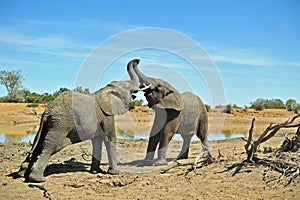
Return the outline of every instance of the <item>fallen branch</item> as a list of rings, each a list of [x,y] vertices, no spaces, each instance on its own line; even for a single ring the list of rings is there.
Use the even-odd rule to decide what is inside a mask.
[[[240,172],[243,167],[250,166],[258,166],[258,165],[266,167],[269,170],[263,174],[263,180],[266,180],[269,171],[273,170],[281,173],[280,177],[270,180],[266,183],[277,181],[277,183],[273,186],[276,187],[284,182],[285,182],[284,187],[295,181],[296,177],[300,177],[300,168],[299,163],[293,165],[291,162],[287,162],[279,158],[283,158],[288,157],[278,153],[289,151],[296,152],[300,147],[300,123],[293,124],[294,122],[300,115],[298,114],[283,123],[275,124],[270,124],[262,133],[257,140],[253,140],[253,133],[255,121],[255,117],[252,120],[251,126],[249,130],[249,135],[247,139],[243,139],[247,142],[244,146],[247,154],[247,159],[241,162],[228,167],[223,172],[234,170],[232,176]],[[291,140],[287,137],[279,149],[274,152],[276,153],[272,155],[275,156],[274,160],[271,160],[263,158],[258,158],[256,155],[258,147],[261,143],[265,142],[271,138],[282,128],[294,128],[298,127],[294,137]],[[299,156],[292,160],[293,156],[289,156],[290,161],[298,161]],[[271,147],[268,151],[273,151]]]
[[[255,118],[253,118],[249,132],[249,134],[245,148],[247,155],[247,159],[249,162],[253,162],[253,158],[255,154],[257,151],[258,146],[262,143],[265,142],[271,138],[282,128],[293,128],[298,127],[298,131],[296,132],[299,132],[300,123],[296,124],[293,124],[294,121],[299,117],[300,117],[300,114],[298,114],[286,121],[286,122],[273,125],[274,124],[270,124],[258,138],[256,141],[253,141],[253,134]],[[299,135],[299,147],[300,145],[300,133]]]
[[[49,198],[47,199],[51,200],[51,198],[50,194],[46,188],[42,185],[30,184],[28,184],[29,187],[34,188],[35,187],[43,191],[43,197],[45,198]]]
[[[198,168],[201,168],[206,166],[214,162],[221,160],[222,157],[224,157],[221,153],[221,152],[218,148],[218,157],[215,159],[210,156],[210,155],[203,160],[199,160],[197,157],[196,160],[197,161],[191,162],[182,163],[177,160],[174,160],[175,164],[161,169],[161,174],[163,174],[170,170],[171,169],[178,167],[185,166],[191,166],[190,170],[188,171],[192,171]],[[196,165],[200,163],[202,164],[199,166]]]

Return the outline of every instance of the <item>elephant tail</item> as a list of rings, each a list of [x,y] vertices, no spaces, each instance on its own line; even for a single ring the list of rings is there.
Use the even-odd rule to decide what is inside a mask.
[[[40,152],[41,154],[42,146],[43,142],[47,133],[48,120],[48,116],[47,116],[46,112],[44,112],[41,118],[40,122],[40,126],[38,131],[35,137],[32,148],[31,149],[29,152],[29,154],[35,154],[39,155]]]

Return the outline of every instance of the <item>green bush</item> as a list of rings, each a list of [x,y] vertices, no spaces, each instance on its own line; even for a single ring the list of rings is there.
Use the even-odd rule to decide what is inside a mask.
[[[206,104],[205,103],[206,111],[209,112],[211,111],[211,106]]]
[[[37,103],[31,103],[26,105],[28,106],[26,107],[33,108],[38,107],[40,105]]]
[[[233,112],[233,108],[232,104],[227,104],[224,110],[224,112],[228,114],[232,114]]]
[[[281,99],[266,99],[258,98],[258,99],[250,103],[251,104],[251,108],[253,108],[257,110],[270,109],[285,109],[286,107],[284,103]]]
[[[131,102],[130,101],[129,108],[130,110],[135,108],[137,106],[142,106],[143,102],[143,100],[135,100]]]
[[[297,104],[294,109],[295,110],[293,110],[295,114],[300,114],[300,104]]]

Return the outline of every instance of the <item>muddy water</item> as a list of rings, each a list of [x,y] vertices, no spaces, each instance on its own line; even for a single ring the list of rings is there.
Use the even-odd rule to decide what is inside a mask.
[[[10,143],[33,142],[35,136],[39,128],[39,124],[20,124],[16,125],[0,125],[0,143]],[[218,133],[210,132],[208,138],[210,140],[222,140],[226,139],[242,137],[246,137],[248,133],[250,127],[250,123],[245,123],[241,124],[225,124],[222,130]],[[137,140],[142,139],[148,139],[152,124],[139,124],[138,126],[126,125],[126,126],[118,124],[116,126],[117,133],[117,137],[123,139],[133,139]],[[265,125],[259,125],[255,127],[254,134],[258,134],[262,132],[266,127]],[[180,135],[176,134],[173,139],[176,140],[182,140]],[[193,140],[195,141],[199,140],[194,135]]]

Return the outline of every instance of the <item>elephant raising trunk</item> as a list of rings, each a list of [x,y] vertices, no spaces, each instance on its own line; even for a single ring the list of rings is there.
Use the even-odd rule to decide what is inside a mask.
[[[181,134],[183,141],[183,145],[180,154],[178,155],[178,159],[183,159],[188,158],[188,154],[191,140],[191,138],[195,133],[202,143],[202,150],[199,157],[205,157],[210,155],[207,142],[208,121],[206,109],[200,98],[191,92],[185,92],[181,94],[171,85],[165,81],[161,79],[149,77],[144,74],[138,69],[137,65],[133,66],[135,72],[139,79],[141,89],[143,90],[149,106],[155,110],[155,114],[154,123],[150,133],[150,136],[145,159],[140,165],[146,165],[153,164],[154,153],[158,144],[159,144],[158,155],[158,159],[153,165],[163,165],[167,164],[166,158],[167,146],[175,133]]]
[[[104,142],[106,147],[109,163],[109,173],[114,174],[118,173],[116,159],[116,137],[114,115],[118,115],[123,114],[128,111],[129,104],[132,100],[132,93],[137,92],[139,88],[139,80],[133,69],[139,62],[138,58],[129,62],[127,66],[127,70],[131,79],[127,81],[115,81],[108,84],[108,85],[92,94],[82,94],[77,92],[71,91],[66,92],[60,95],[50,104],[46,108],[42,116],[39,130],[35,138],[34,143],[25,160],[21,165],[19,172],[19,176],[24,176],[27,181],[41,182],[45,180],[43,174],[50,156],[61,150],[63,148],[68,145],[91,139],[93,148],[92,155],[91,173],[101,172],[100,165],[101,157],[102,143]]]

